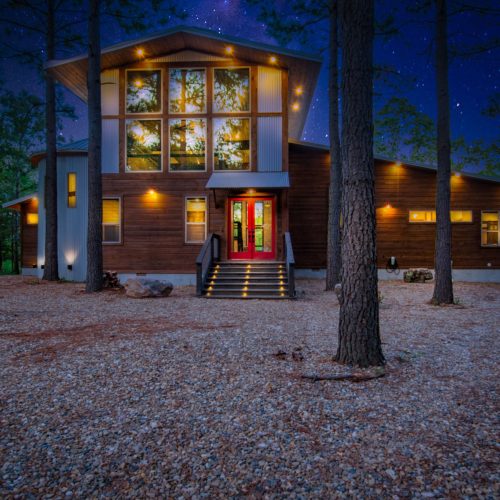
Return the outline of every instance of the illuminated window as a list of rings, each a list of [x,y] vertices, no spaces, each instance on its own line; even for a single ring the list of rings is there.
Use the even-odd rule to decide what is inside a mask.
[[[126,125],[127,143],[126,148],[127,156],[126,171],[162,171],[161,162],[161,120],[151,120],[127,120]]]
[[[67,208],[75,208],[77,204],[77,198],[76,194],[77,186],[77,182],[76,173],[72,172],[67,174]]]
[[[481,245],[491,247],[498,247],[500,240],[500,232],[499,227],[500,211],[483,211],[481,214]]]
[[[214,95],[213,100],[214,108],[214,112],[246,112],[250,111],[250,68],[216,68],[214,71]]]
[[[214,170],[249,170],[250,166],[250,118],[213,118],[214,154]]]
[[[27,213],[26,216],[26,224],[29,225],[37,225],[38,223],[38,213]]]
[[[206,73],[204,69],[192,69],[176,68],[169,71],[169,109],[170,113],[204,113],[206,110]]]
[[[102,202],[102,220],[103,230],[102,234],[103,238],[103,243],[120,243],[121,239],[121,221],[120,198],[105,198]]]
[[[161,70],[127,70],[126,113],[157,113],[161,112]]]
[[[409,215],[409,222],[414,223],[436,223],[436,210],[410,210]],[[473,220],[472,210],[450,210],[450,219],[452,223],[471,223]]]
[[[206,120],[202,119],[175,119],[169,121],[169,138],[170,152],[169,163],[171,171],[204,171],[206,162]]]
[[[206,238],[206,222],[207,220],[206,197],[198,197],[196,198],[186,198],[186,243],[203,243]]]

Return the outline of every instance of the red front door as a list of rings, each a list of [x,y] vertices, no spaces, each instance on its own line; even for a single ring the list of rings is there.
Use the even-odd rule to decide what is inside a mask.
[[[229,198],[229,236],[228,240],[229,244],[229,248],[228,255],[230,259],[243,259],[247,260],[256,259],[275,259],[276,255],[275,234],[275,202],[274,198],[267,197],[265,198]]]

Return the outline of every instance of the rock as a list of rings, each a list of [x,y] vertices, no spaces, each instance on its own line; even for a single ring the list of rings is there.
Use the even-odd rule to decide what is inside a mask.
[[[125,285],[125,289],[127,297],[138,298],[163,297],[168,297],[173,289],[173,284],[167,281],[153,280],[142,278],[132,278],[127,281]]]
[[[408,283],[417,282],[423,283],[427,281],[431,281],[433,278],[432,270],[421,268],[416,269],[410,269],[404,272],[404,281]]]

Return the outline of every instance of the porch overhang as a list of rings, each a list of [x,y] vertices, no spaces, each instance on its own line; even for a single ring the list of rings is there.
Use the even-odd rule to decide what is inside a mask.
[[[22,203],[24,203],[37,198],[37,193],[33,193],[33,194],[26,195],[10,201],[8,201],[2,204],[2,208],[8,208],[19,211],[21,208]]]
[[[207,189],[285,189],[290,187],[289,177],[288,172],[219,172],[211,174],[206,186]]]

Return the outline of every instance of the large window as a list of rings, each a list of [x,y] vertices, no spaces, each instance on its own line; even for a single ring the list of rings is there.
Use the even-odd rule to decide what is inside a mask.
[[[102,223],[103,229],[102,233],[103,239],[103,243],[120,243],[121,239],[121,221],[120,198],[105,198],[102,202]]]
[[[125,73],[127,74],[126,107],[126,113],[160,113],[162,108],[161,95],[161,70],[129,70]]]
[[[213,118],[213,132],[214,142],[213,146],[214,154],[214,170],[248,170],[250,167],[250,118]]]
[[[185,239],[186,243],[203,243],[206,238],[206,226],[207,220],[206,197],[200,197],[192,198],[186,198],[186,234]]]
[[[409,210],[409,222],[414,223],[436,223],[436,210]],[[472,210],[450,210],[450,219],[452,223],[470,223],[473,221],[473,217]]]
[[[204,69],[192,69],[176,68],[169,71],[169,109],[170,113],[204,113],[206,110],[206,73]]]
[[[75,172],[69,172],[67,175],[67,208],[75,208],[77,204],[76,190],[77,188],[77,178]]]
[[[246,112],[250,111],[250,68],[214,68],[214,89],[213,104],[214,112]]]
[[[499,227],[500,211],[483,211],[481,214],[481,245],[491,247],[498,247],[500,240],[500,225]]]
[[[169,121],[169,139],[170,151],[169,162],[171,171],[204,171],[206,164],[206,119],[174,119]]]
[[[155,120],[149,119],[147,120],[126,120],[126,127],[127,142],[126,149],[127,154],[126,167],[127,171],[162,171],[161,152],[161,120]]]

